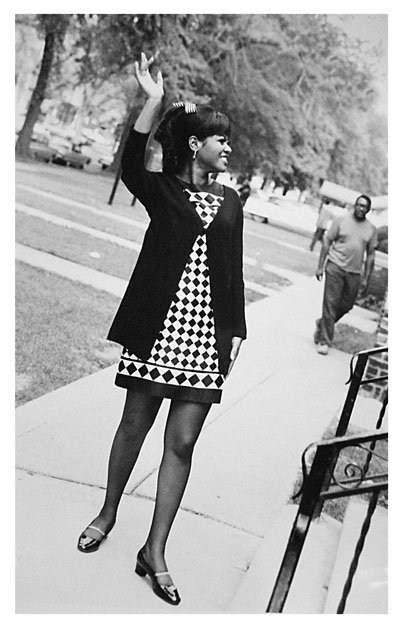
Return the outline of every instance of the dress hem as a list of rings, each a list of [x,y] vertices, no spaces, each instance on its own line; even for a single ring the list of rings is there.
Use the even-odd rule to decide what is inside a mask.
[[[189,401],[203,403],[220,403],[222,394],[222,390],[202,389],[197,389],[192,387],[180,386],[154,382],[132,376],[128,376],[121,374],[117,374],[115,380],[115,385],[125,389],[141,391],[153,396],[177,400]]]

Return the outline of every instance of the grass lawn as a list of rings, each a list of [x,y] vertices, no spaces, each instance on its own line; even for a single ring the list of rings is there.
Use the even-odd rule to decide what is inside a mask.
[[[120,302],[119,298],[22,263],[16,262],[16,405],[18,406],[78,379],[118,362],[121,347],[106,340],[108,330]],[[250,302],[259,299],[260,295],[250,290],[246,290],[246,300]]]
[[[100,239],[77,230],[53,224],[42,219],[17,212],[16,217],[16,236],[17,242],[103,272],[128,281],[138,257],[137,252],[120,245]],[[260,267],[245,265],[245,279],[275,289],[287,286],[291,284],[287,279]],[[246,303],[251,303],[265,296],[253,290],[246,289]],[[101,228],[90,225],[104,232],[105,224]],[[124,237],[130,240],[129,235],[125,233]]]
[[[17,262],[16,269],[16,405],[22,404],[89,374],[93,373],[118,361],[120,347],[105,340],[109,327],[119,303],[118,298],[49,273]]]
[[[345,475],[346,466],[350,466],[349,470],[350,474],[354,470],[353,465],[363,467],[366,460],[367,453],[363,448],[352,446],[341,450],[335,469],[335,477],[339,480],[350,477]],[[323,508],[323,512],[341,522],[342,523],[350,497],[335,498],[337,499],[325,500]],[[370,463],[368,475],[383,473],[387,470],[387,463],[374,455]],[[383,440],[376,443],[375,452],[382,457],[388,459],[388,442]],[[325,432],[321,440],[334,438],[337,424],[337,419],[335,419]],[[384,508],[388,508],[388,490],[380,492],[378,504]],[[297,492],[301,485],[302,481],[302,473],[300,472],[294,486],[293,495]],[[366,493],[352,498],[353,499],[363,501],[369,501],[371,494]],[[358,434],[364,431],[348,428],[345,436],[350,436]],[[301,498],[297,498],[293,502],[298,505]],[[364,442],[363,446],[369,448],[370,444]]]
[[[105,215],[100,215],[83,208],[72,206],[59,200],[55,200],[49,197],[45,197],[26,190],[17,188],[16,193],[16,201],[22,204],[48,213],[57,216],[112,234],[135,241],[139,243],[143,240],[143,237],[149,221],[143,207],[138,203],[130,212],[129,219],[141,223],[142,227],[121,222],[117,218],[123,214],[114,207],[89,204],[95,209],[105,213]]]
[[[335,333],[333,347],[347,353],[352,354],[375,346],[376,335],[367,333],[346,325],[338,323],[335,327]],[[344,469],[350,463],[362,465],[365,460],[366,452],[359,448],[353,447],[342,450],[341,454],[338,460],[335,473],[338,479],[345,477]],[[323,510],[328,515],[342,522],[349,499],[350,498],[337,498],[339,499],[325,501]],[[382,470],[382,461],[373,457],[370,468],[370,473],[377,473]],[[376,448],[376,452],[387,458],[387,442],[378,442]],[[326,439],[333,438],[335,434],[336,425],[331,424],[321,438]],[[388,492],[381,492],[379,499],[378,504],[387,508]],[[293,495],[297,492],[301,485],[302,481],[302,473],[300,472],[294,486]],[[369,500],[370,494],[366,493],[356,497],[357,500]],[[348,429],[346,435],[356,434],[356,431]],[[297,505],[300,499],[294,501]]]
[[[16,238],[17,242],[41,251],[46,252],[96,270],[101,271],[119,278],[128,280],[138,256],[137,252],[128,249],[117,244],[101,240],[83,232],[53,224],[46,221],[17,212],[16,217]],[[91,254],[95,254],[100,257],[92,257]]]
[[[346,353],[353,354],[363,350],[375,347],[376,338],[376,334],[367,333],[352,327],[345,324],[337,323],[335,327],[333,347]]]

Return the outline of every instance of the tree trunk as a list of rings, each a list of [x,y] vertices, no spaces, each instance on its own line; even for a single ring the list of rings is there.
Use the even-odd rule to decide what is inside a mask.
[[[15,148],[15,152],[16,156],[24,158],[30,158],[30,153],[29,146],[34,126],[38,118],[42,103],[45,97],[45,93],[54,57],[56,42],[56,34],[54,31],[46,33],[45,43],[41,66],[36,85],[33,91],[25,119],[24,123],[19,133]]]

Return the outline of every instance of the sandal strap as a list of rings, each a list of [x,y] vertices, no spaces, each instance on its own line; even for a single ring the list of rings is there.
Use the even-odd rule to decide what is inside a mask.
[[[106,534],[106,533],[98,527],[94,525],[89,525],[87,528],[87,530],[90,529],[96,530],[97,531],[103,535],[105,538]]]
[[[162,576],[166,576],[166,575],[170,576],[170,573],[167,571],[162,572],[154,573],[154,576],[157,577]]]

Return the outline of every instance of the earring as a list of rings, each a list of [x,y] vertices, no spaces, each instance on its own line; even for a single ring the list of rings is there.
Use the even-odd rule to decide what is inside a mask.
[[[198,150],[197,148],[193,150],[193,158],[192,156],[193,161],[195,161]]]

